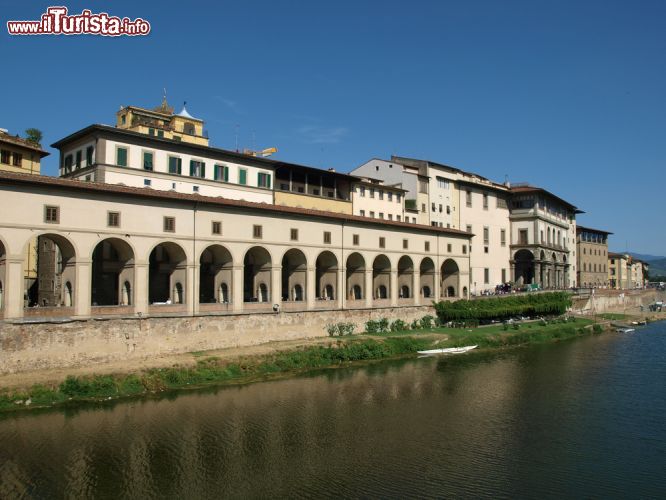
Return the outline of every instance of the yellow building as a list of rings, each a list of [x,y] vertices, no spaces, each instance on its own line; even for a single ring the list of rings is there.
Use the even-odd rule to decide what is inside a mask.
[[[50,154],[43,150],[40,145],[17,136],[10,135],[6,129],[0,129],[0,171],[38,175],[40,174],[41,164],[41,159]],[[35,239],[32,243],[26,246],[24,262],[24,289],[26,294],[35,283],[37,278],[37,240]]]
[[[160,106],[153,109],[148,109],[132,106],[121,107],[117,114],[117,120],[116,127],[157,137],[201,145],[208,146],[209,140],[203,128],[204,121],[189,115],[184,105],[180,113],[174,115],[174,108],[169,106],[165,98]]]

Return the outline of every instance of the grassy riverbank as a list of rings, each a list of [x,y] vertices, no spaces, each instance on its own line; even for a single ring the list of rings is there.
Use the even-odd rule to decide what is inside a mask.
[[[37,385],[25,391],[0,393],[0,411],[9,411],[38,408],[89,401],[100,401],[154,394],[169,390],[192,388],[213,385],[248,383],[318,368],[342,366],[352,362],[390,359],[413,355],[419,350],[477,344],[480,348],[491,349],[535,343],[563,340],[588,334],[593,331],[592,320],[578,319],[572,322],[541,325],[537,322],[522,324],[518,327],[498,325],[471,329],[459,328],[434,328],[416,331],[410,330],[371,335],[364,334],[332,339],[328,345],[306,346],[297,349],[267,355],[242,357],[234,360],[222,359],[202,353],[193,353],[196,363],[121,375],[103,375],[87,377],[69,377],[60,384],[51,386]],[[602,328],[595,325],[595,332]]]

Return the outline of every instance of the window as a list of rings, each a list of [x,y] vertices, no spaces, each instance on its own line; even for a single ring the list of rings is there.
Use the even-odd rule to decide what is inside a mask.
[[[360,186],[359,189],[359,193],[361,197],[365,197],[365,188],[364,186]]]
[[[489,245],[489,226],[488,228],[487,226],[483,228],[483,235],[484,245]]]
[[[379,247],[381,248],[385,248],[385,237],[379,237]]]
[[[392,214],[388,214],[388,220],[393,220],[393,216]]]
[[[522,245],[527,245],[528,243],[528,230],[526,229],[520,229],[519,232],[519,243]]]
[[[150,136],[154,136],[155,134],[155,129],[153,128],[149,128],[149,134]]]
[[[358,246],[360,238],[358,234],[353,234],[353,245]]]
[[[229,167],[225,165],[215,165],[214,170],[214,180],[221,180],[225,182],[229,182]]]
[[[379,190],[378,192],[379,196],[379,199],[382,200],[384,199],[384,192],[383,190]]]
[[[462,245],[462,252],[463,254],[467,254],[467,245]]]
[[[144,151],[143,154],[143,166],[144,170],[152,171],[153,169],[153,160],[154,156],[152,152],[148,152]]]
[[[239,168],[239,184],[242,185],[246,185],[247,183],[247,169],[245,169],[241,168],[240,170]]]
[[[126,167],[127,165],[127,152],[128,154],[127,148],[118,147],[116,150],[116,165]]]
[[[447,245],[447,252],[450,253],[452,252],[452,245],[453,244],[449,243]]]
[[[290,231],[290,240],[293,241],[298,241],[298,229],[295,228],[291,228]]]
[[[76,169],[80,169],[81,168],[82,158],[82,151],[80,150],[79,149],[76,153]],[[16,153],[14,153],[14,163],[16,166]]]
[[[66,155],[64,160],[65,172],[67,173],[71,172],[72,167],[73,163],[73,158],[71,154],[70,155]]]
[[[472,192],[468,190],[466,192],[466,206],[468,207],[472,207]]]
[[[168,170],[170,174],[176,174],[181,175],[182,171],[182,159],[178,157],[170,156],[169,155],[168,162]]]
[[[445,189],[449,189],[449,182],[445,179],[441,177],[436,177],[437,183],[438,188]]]
[[[484,210],[488,210],[488,195],[484,193],[483,196],[483,208]]]
[[[212,234],[217,235],[221,235],[222,233],[222,223],[219,221],[212,221],[211,232]]]
[[[190,160],[190,176],[192,177],[205,178],[205,162],[196,160]]]
[[[401,203],[402,197],[402,195],[398,193],[397,195],[396,193],[396,201],[397,203]]]
[[[489,268],[484,268],[484,284],[489,284],[490,280],[490,277]]]
[[[419,188],[419,193],[428,193],[428,180],[419,178],[418,180]]]
[[[55,206],[50,206],[46,205],[45,208],[45,215],[44,219],[46,223],[59,223],[59,207]]]
[[[151,179],[144,179],[144,186],[149,186],[147,187],[151,186],[152,183]]]
[[[330,244],[331,242],[331,232],[325,231],[323,234],[323,242],[326,244]]]
[[[408,249],[408,239],[403,239],[403,249]]]
[[[466,225],[466,232],[471,233],[472,233],[473,227],[472,229],[472,225]]]
[[[379,213],[379,218],[382,219],[384,219],[384,213],[382,212]]]
[[[160,138],[164,138],[164,131],[162,130],[158,130],[157,132],[157,136]]]
[[[261,171],[258,175],[258,187],[269,188],[270,190],[271,186],[271,175],[267,173],[263,173]]]
[[[263,234],[262,227],[261,225],[253,225],[253,238],[257,239],[261,239]]]
[[[93,163],[93,157],[94,147],[89,145],[86,149],[86,166],[91,166]]]
[[[496,199],[496,207],[499,208],[507,209],[508,208],[507,201],[504,199],[499,197],[497,198]]]
[[[360,216],[365,217],[365,210],[360,210]]]
[[[431,251],[430,250],[430,242],[428,241],[426,241],[424,245],[424,250],[427,252]]]
[[[447,205],[446,209],[446,213],[449,214],[451,213],[451,210],[449,205]]]
[[[126,124],[126,114],[125,114],[121,116],[121,124],[124,125]]]
[[[374,218],[375,217],[375,213],[374,211],[370,211],[369,214],[370,218]]]
[[[387,194],[387,199],[388,201],[392,201],[393,195],[393,193],[389,192]]]
[[[426,212],[426,204],[424,203],[422,203],[421,212]]]
[[[396,215],[396,219],[397,221],[401,221],[401,217],[400,215]]]
[[[200,189],[199,186],[195,185],[193,187],[193,192],[199,192]]]
[[[6,150],[1,150],[0,153],[0,161],[5,164],[9,164],[10,162],[10,151]]]
[[[435,212],[436,212],[436,204],[434,201],[432,204],[432,211]]]
[[[502,283],[506,283],[506,269],[503,268],[501,271],[501,279]]]
[[[500,232],[500,237],[501,245],[502,247],[506,246],[506,231],[505,229],[501,229]]]
[[[369,191],[369,196],[370,198],[374,198],[375,196],[375,192],[374,188],[370,188]]]
[[[163,219],[163,228],[164,232],[175,232],[175,217],[171,217],[165,216]]]
[[[118,212],[109,211],[108,213],[107,211],[107,223],[108,227],[120,227],[120,213]]]
[[[443,211],[443,205],[441,204],[439,204],[439,213],[442,213]]]

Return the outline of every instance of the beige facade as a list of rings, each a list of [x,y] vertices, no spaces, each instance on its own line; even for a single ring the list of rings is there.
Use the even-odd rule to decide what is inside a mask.
[[[355,215],[383,220],[411,222],[405,218],[404,207],[404,196],[406,191],[397,187],[385,185],[383,182],[372,179],[365,178],[354,183],[352,194],[353,209]]]
[[[240,313],[257,311],[338,309],[420,305],[440,296],[461,297],[469,294],[469,235],[463,232],[389,221],[374,221],[360,217],[203,196],[60,179],[0,174],[0,193],[13,210],[0,212],[0,291],[3,318],[68,316],[82,318],[110,315],[141,316]],[[35,235],[55,243],[61,256],[57,269],[60,303],[51,307],[24,307],[21,278],[23,270],[22,252]]]
[[[584,227],[579,225],[576,229],[577,233],[576,241],[577,281],[577,286],[584,288],[604,288],[609,286],[608,255],[608,235],[613,234],[608,232]]]
[[[633,289],[646,287],[648,283],[648,264],[627,254],[609,252],[608,257],[608,274],[609,284],[612,288],[619,289]]]

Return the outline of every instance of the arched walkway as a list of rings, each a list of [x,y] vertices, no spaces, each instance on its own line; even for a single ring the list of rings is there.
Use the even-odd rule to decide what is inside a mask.
[[[402,256],[398,262],[398,281],[399,299],[413,299],[414,281],[414,265],[412,259],[408,256]]]
[[[317,256],[316,263],[315,279],[316,283],[316,297],[320,300],[336,300],[337,296],[336,290],[337,284],[338,261],[336,256],[331,251],[324,251]]]
[[[348,300],[362,300],[365,296],[365,261],[362,255],[356,252],[348,255],[346,266],[346,290],[348,290]]]
[[[422,297],[427,298],[434,298],[435,290],[435,284],[436,274],[434,262],[429,257],[425,257],[421,262],[420,267],[420,292]]]
[[[525,249],[521,249],[514,254],[515,270],[515,284],[519,286],[533,283],[534,275],[534,256],[531,251]],[[543,263],[542,268],[543,270]]]
[[[244,256],[244,281],[243,285],[244,295],[244,302],[269,302],[271,298],[272,285],[271,280],[271,269],[272,261],[269,252],[263,247],[256,246],[249,249]]]
[[[458,264],[452,259],[446,259],[442,265],[441,270],[441,294],[445,297],[457,297],[460,289],[460,274]]]
[[[392,293],[390,279],[391,266],[390,261],[385,255],[381,254],[376,257],[373,262],[373,299],[386,299],[390,298]]]
[[[166,242],[157,245],[152,251],[149,258],[149,303],[156,305],[186,303],[185,294],[187,282],[186,253],[178,244],[171,242]]]
[[[76,254],[73,244],[63,235],[52,233],[47,233],[32,239],[26,245],[24,255],[28,252],[32,253],[30,246],[34,245],[36,262],[35,267],[31,263],[29,273],[34,271],[35,277],[34,285],[24,291],[24,304],[30,307],[36,306],[43,307],[72,307],[77,291],[74,285],[76,281]]]
[[[107,238],[98,243],[92,253],[91,302],[93,306],[120,306],[132,305],[134,301],[131,294],[134,281],[134,254],[129,244],[118,238]]]
[[[307,260],[302,251],[298,249],[290,249],[284,255],[282,259],[281,281],[282,283],[282,301],[301,301],[305,300]]]
[[[221,245],[215,244],[209,246],[203,250],[199,260],[200,265],[199,274],[199,302],[203,304],[208,303],[231,303],[231,298],[229,294],[233,277],[233,261],[232,256],[228,249]]]

